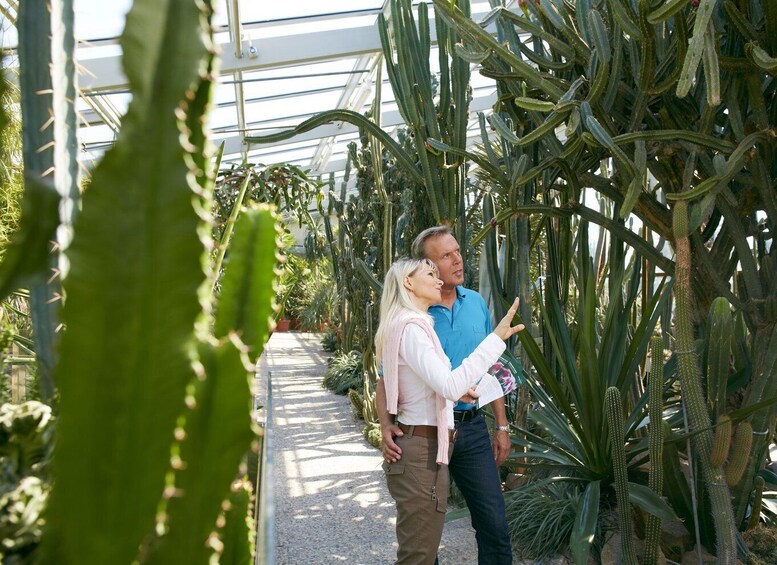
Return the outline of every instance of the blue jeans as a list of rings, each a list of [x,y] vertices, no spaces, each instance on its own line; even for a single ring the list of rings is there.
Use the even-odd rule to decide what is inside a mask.
[[[478,565],[512,565],[512,549],[506,521],[504,500],[501,488],[501,482],[494,458],[491,442],[485,420],[479,415],[469,422],[457,424],[458,433],[455,442],[449,468],[450,476],[463,494],[471,515],[472,525],[475,530],[478,549]]]

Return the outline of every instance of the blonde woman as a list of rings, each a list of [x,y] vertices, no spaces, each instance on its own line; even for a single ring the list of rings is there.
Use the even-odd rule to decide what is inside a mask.
[[[504,340],[523,329],[524,325],[510,326],[518,307],[518,298],[493,331],[457,369],[453,370],[434,331],[432,319],[427,312],[428,307],[440,302],[442,282],[433,263],[425,259],[401,259],[392,265],[386,276],[380,307],[380,321],[375,340],[378,359],[382,363],[384,388],[386,405],[404,434],[396,440],[402,451],[401,461],[383,464],[390,494],[396,502],[397,512],[396,534],[399,545],[396,564],[401,565],[434,565],[442,533],[449,486],[447,466],[454,438],[453,402],[469,392],[477,396],[472,387],[496,361],[505,348]]]

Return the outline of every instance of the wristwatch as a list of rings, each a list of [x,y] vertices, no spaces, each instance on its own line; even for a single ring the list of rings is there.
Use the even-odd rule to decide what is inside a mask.
[[[495,430],[499,431],[508,432],[509,434],[510,430],[510,426],[508,425],[506,425],[502,426],[498,425],[496,427],[495,425]]]

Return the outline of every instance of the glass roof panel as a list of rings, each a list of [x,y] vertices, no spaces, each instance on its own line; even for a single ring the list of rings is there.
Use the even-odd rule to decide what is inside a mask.
[[[323,15],[335,13],[345,15],[349,12],[355,12],[365,10],[379,10],[383,5],[383,0],[339,0],[335,3],[323,3],[319,0],[295,0],[291,2],[247,2],[241,5],[241,15],[244,22],[263,22]]]
[[[339,0],[331,3],[309,0],[292,0],[284,2],[258,2],[247,0],[215,0],[216,41],[224,54],[223,73],[214,90],[214,108],[208,119],[216,143],[226,142],[225,161],[242,159],[244,150],[249,149],[249,157],[260,162],[292,162],[303,168],[322,172],[344,167],[348,143],[357,139],[358,134],[350,124],[327,124],[296,138],[270,145],[257,145],[247,148],[243,143],[243,134],[260,134],[292,127],[321,111],[346,108],[363,113],[370,108],[375,89],[372,83],[380,45],[375,21],[386,0]],[[131,100],[119,71],[121,50],[115,39],[121,34],[132,0],[74,0],[78,46],[77,59],[99,76],[99,81],[82,80],[82,87],[109,94],[77,102],[77,109],[82,116],[79,140],[85,149],[85,161],[98,156],[114,141],[114,130],[101,122],[106,118],[116,124]],[[473,70],[471,81],[473,92],[473,115],[469,125],[473,137],[479,137],[479,129],[474,111],[490,111],[495,90],[493,81]],[[387,73],[383,71],[381,115],[383,128],[391,132],[402,124]],[[228,6],[237,6],[244,41],[242,58],[236,57],[229,33],[231,10]],[[336,45],[315,45],[319,37],[313,32],[343,31],[329,36],[337,39]],[[483,15],[491,11],[487,0],[473,1],[472,12]],[[3,44],[16,45],[16,33],[12,27],[3,34]],[[437,48],[433,45],[430,63],[433,73],[438,70]],[[270,58],[262,51],[264,38],[273,38],[265,44],[274,46]],[[248,45],[255,46],[260,53],[253,59],[245,54]],[[302,50],[313,50],[308,57]]]

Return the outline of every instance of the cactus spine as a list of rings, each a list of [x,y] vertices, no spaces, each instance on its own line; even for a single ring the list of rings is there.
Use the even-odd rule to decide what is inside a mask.
[[[649,484],[650,489],[660,496],[663,491],[663,422],[662,417],[663,395],[663,345],[661,336],[654,336],[651,340],[651,368],[648,385],[650,425],[648,431],[648,437],[650,461]],[[646,523],[645,546],[645,565],[656,565],[659,561],[660,552],[661,518],[652,514],[648,514]]]
[[[624,432],[620,393],[617,387],[609,387],[605,394],[605,406],[608,420],[615,487],[620,525],[622,553],[623,561],[626,565],[637,565],[636,556],[632,542],[632,536],[625,449],[624,444]]]
[[[729,490],[724,480],[722,468],[711,466],[710,455],[712,448],[712,438],[711,423],[703,392],[701,373],[697,360],[693,334],[691,282],[691,253],[688,226],[688,207],[686,201],[678,201],[674,206],[673,227],[676,256],[675,280],[677,347],[674,354],[678,356],[678,367],[682,386],[683,400],[687,407],[691,431],[698,432],[693,437],[693,447],[698,456],[705,484],[708,490],[715,527],[717,546],[717,564],[736,564],[735,525],[733,511],[730,501]]]
[[[734,435],[731,456],[725,471],[726,481],[729,486],[735,486],[741,480],[750,455],[752,446],[753,430],[750,422],[741,422],[737,427]]]

